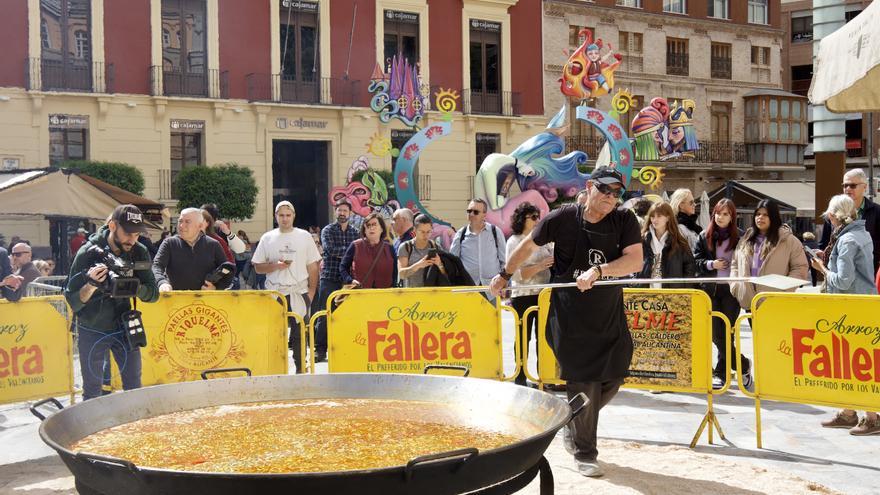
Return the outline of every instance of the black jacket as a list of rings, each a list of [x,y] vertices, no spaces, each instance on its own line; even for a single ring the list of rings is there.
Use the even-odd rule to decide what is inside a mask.
[[[174,290],[200,290],[206,278],[227,260],[220,243],[207,235],[202,234],[192,247],[177,235],[167,237],[160,246],[157,254],[153,260],[152,270],[158,285],[168,282]],[[225,284],[216,288],[221,290],[226,288]]]
[[[708,269],[708,263],[717,259],[714,251],[710,250],[706,232],[705,230],[700,233],[695,250],[696,277],[717,277],[717,270],[712,270]],[[715,293],[716,284],[711,282],[700,284],[700,286],[711,298]],[[743,232],[738,228],[739,237],[742,238]],[[731,247],[731,251],[735,253],[736,247],[735,245]]]
[[[118,329],[121,315],[130,309],[129,299],[114,299],[102,291],[96,291],[88,301],[84,303],[80,300],[79,291],[89,281],[86,272],[100,260],[95,253],[89,252],[90,246],[97,245],[104,249],[109,249],[107,238],[109,234],[109,227],[103,226],[82,245],[74,258],[70,270],[70,275],[64,290],[64,296],[75,314],[79,323],[94,330],[111,332]],[[141,281],[137,293],[138,299],[148,303],[158,300],[158,288],[152,270],[134,270],[134,275]],[[119,257],[130,262],[150,262],[148,250],[140,243],[135,243],[131,251],[121,253]]]
[[[437,250],[447,274],[443,275],[437,267],[433,266],[428,267],[425,273],[424,287],[430,287],[459,286],[471,286],[475,285],[473,280],[469,274],[465,269],[459,257],[445,251]]]
[[[695,263],[693,254],[688,248],[673,250],[671,248],[671,239],[668,235],[662,254],[661,271],[663,278],[691,278],[695,276]],[[645,236],[643,243],[644,263],[639,278],[652,278],[652,270],[654,255],[651,245],[652,233],[648,232]],[[695,288],[695,285],[681,284],[664,284],[662,288]]]
[[[866,197],[864,199],[864,210],[862,218],[865,220],[865,228],[871,236],[873,243],[873,252],[874,268],[875,274],[880,266],[880,206]],[[819,248],[823,250],[828,246],[833,229],[830,223],[826,219],[822,232]]]

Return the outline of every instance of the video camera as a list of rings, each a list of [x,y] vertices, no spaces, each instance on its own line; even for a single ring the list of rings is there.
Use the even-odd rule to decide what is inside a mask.
[[[206,276],[205,281],[211,283],[218,289],[222,290],[230,285],[235,274],[235,264],[228,262],[224,262],[215,270]]]
[[[88,282],[114,298],[135,298],[141,281],[133,275],[135,271],[151,270],[151,263],[147,261],[133,263],[122,259],[108,250],[94,244],[86,251],[96,258],[93,267],[99,264],[105,265],[108,269],[107,278],[101,283],[96,282],[86,275]]]

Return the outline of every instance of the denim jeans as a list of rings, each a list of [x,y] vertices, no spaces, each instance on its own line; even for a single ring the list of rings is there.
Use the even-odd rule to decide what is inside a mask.
[[[140,348],[130,348],[121,329],[111,333],[77,325],[78,341],[78,347],[83,383],[83,400],[101,396],[105,357],[108,349],[115,360],[121,375],[123,389],[128,390],[141,387],[141,372],[142,366]]]
[[[327,299],[331,293],[342,288],[342,282],[328,279],[320,279],[317,299],[312,304],[312,314],[326,309]],[[327,353],[327,332],[326,317],[321,317],[316,321],[315,330],[315,343],[316,353]]]

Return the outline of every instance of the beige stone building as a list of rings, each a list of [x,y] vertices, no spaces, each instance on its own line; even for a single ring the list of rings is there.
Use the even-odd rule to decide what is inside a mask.
[[[691,162],[665,162],[664,188],[689,187],[697,193],[715,188],[728,179],[775,179],[802,178],[804,169],[803,163],[765,163],[755,159],[747,143],[755,140],[746,136],[746,95],[782,89],[782,52],[784,31],[779,27],[779,1],[747,2],[732,1],[708,2],[704,1],[670,2],[684,8],[679,12],[664,11],[659,1],[617,0],[591,2],[548,0],[544,2],[544,59],[545,111],[549,117],[568,99],[558,89],[562,67],[567,58],[562,51],[576,49],[580,42],[578,32],[585,27],[623,56],[621,67],[615,74],[615,90],[626,89],[633,95],[634,108],[620,118],[622,126],[629,131],[632,117],[654,97],[664,97],[668,100],[691,99],[697,103],[693,121],[702,147]],[[595,158],[597,137],[590,128],[573,121],[569,143],[587,152],[591,159]],[[604,96],[591,103],[606,111],[611,109],[611,97]]]

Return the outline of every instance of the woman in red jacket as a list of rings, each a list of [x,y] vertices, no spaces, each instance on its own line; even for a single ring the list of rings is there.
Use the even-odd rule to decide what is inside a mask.
[[[349,245],[340,263],[340,273],[345,284],[351,284],[359,288],[389,288],[396,285],[397,277],[397,262],[393,247],[387,241],[387,228],[383,218],[378,213],[372,213],[365,218],[360,230],[361,238]]]

